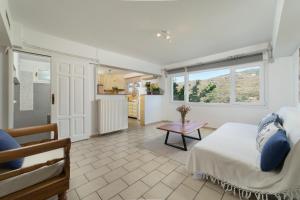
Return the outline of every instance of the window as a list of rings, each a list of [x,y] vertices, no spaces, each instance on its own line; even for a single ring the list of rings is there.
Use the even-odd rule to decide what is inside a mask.
[[[172,87],[173,101],[184,101],[185,87],[184,88],[185,83],[185,79],[183,75],[179,75],[181,76],[176,76],[172,77]]]
[[[212,70],[200,72],[193,73],[189,74],[189,102],[193,102],[214,103],[229,103],[230,101],[230,69],[221,69],[219,70]]]
[[[235,81],[236,79],[235,87],[235,91],[236,97],[235,101],[237,102],[241,102],[256,103],[260,101],[260,69],[259,65],[254,67],[250,67],[238,69],[235,70]]]
[[[172,101],[184,101],[194,103],[202,103],[209,104],[207,103],[236,104],[254,104],[256,105],[264,103],[264,92],[263,65],[258,63],[254,64],[249,64],[241,66],[230,66],[223,68],[211,69],[192,72],[181,74],[173,75],[171,79],[172,83]],[[184,99],[186,95],[187,99]]]

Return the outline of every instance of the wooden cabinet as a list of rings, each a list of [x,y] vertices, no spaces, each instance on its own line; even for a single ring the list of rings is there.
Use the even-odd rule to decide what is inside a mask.
[[[129,101],[128,104],[128,117],[137,118],[138,118],[138,102],[136,101]]]

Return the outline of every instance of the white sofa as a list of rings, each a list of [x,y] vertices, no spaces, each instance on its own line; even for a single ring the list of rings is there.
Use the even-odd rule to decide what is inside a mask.
[[[263,172],[260,169],[260,154],[256,147],[257,126],[255,125],[236,123],[226,123],[214,132],[195,145],[191,151],[187,163],[187,167],[188,171],[198,177],[212,180],[217,182],[227,191],[232,191],[239,194],[240,198],[249,198],[253,194],[259,199],[266,199],[270,194],[275,196],[279,199],[300,199],[300,161],[299,157],[300,153],[300,109],[287,107],[281,109],[278,113],[284,122],[284,127],[287,133],[291,146],[291,150],[288,155],[281,171]]]

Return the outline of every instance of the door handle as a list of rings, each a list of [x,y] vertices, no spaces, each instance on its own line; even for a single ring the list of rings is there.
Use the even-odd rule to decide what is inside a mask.
[[[53,93],[51,96],[52,105],[56,104],[55,103],[55,95]]]

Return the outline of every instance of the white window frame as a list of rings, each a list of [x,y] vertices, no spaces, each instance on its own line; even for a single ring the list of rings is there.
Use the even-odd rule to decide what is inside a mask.
[[[170,89],[171,87],[170,92],[171,92],[170,95],[170,102],[179,103],[185,103],[186,101],[186,93],[187,89],[186,91],[187,87],[186,89],[187,81],[186,82],[187,78],[186,80],[187,76],[186,78],[186,72],[184,72],[180,73],[172,74],[170,77],[169,84],[170,82]],[[184,78],[184,99],[182,101],[178,100],[174,100],[173,95],[173,81],[174,77],[180,77],[178,76],[183,76]]]
[[[195,73],[201,72],[205,72],[221,70],[227,69],[231,72],[229,74],[231,77],[232,72],[230,67],[221,67],[219,68],[215,68],[207,69],[196,71],[191,72],[187,73],[187,86],[189,83],[189,75]],[[231,103],[213,103],[197,102],[190,102],[189,99],[189,86],[187,89],[187,94],[188,100],[187,98],[187,103],[191,104],[202,105],[228,105]],[[230,95],[230,99],[231,101],[231,97]],[[231,92],[231,87],[230,90]]]
[[[170,82],[170,92],[171,90],[170,98],[170,102],[179,103],[183,103],[192,105],[203,106],[265,106],[266,104],[266,100],[265,93],[266,89],[265,82],[266,77],[265,75],[266,71],[266,67],[264,62],[262,61],[260,62],[256,62],[238,65],[235,65],[218,68],[206,69],[197,71],[189,72],[185,72],[173,74],[170,77],[169,84]],[[193,73],[201,72],[205,72],[215,70],[221,70],[224,69],[229,69],[231,78],[230,81],[230,102],[228,103],[214,103],[194,102],[189,102],[189,75]],[[248,68],[251,67],[256,67],[254,66],[258,66],[260,67],[259,78],[259,86],[260,84],[259,92],[260,98],[258,102],[237,102],[236,99],[236,78],[235,71],[238,69]],[[173,100],[173,77],[184,76],[185,86],[185,91],[184,99],[183,101]]]
[[[233,73],[232,85],[231,89],[233,90],[231,100],[232,100],[231,104],[236,105],[252,105],[261,106],[265,105],[265,64],[262,62],[258,62],[254,63],[249,63],[241,65],[232,66],[232,75]],[[238,68],[239,69],[254,67],[256,66],[258,66],[260,67],[259,76],[259,87],[260,85],[259,92],[259,98],[260,98],[258,102],[237,102],[236,99],[236,77],[235,72]]]

